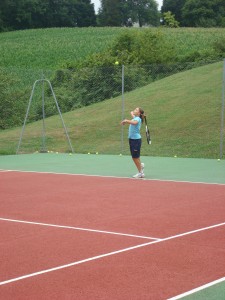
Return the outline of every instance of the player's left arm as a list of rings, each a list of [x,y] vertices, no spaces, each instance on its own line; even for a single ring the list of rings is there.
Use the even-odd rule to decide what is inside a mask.
[[[137,125],[138,123],[138,121],[136,120],[132,120],[124,119],[121,123],[121,125],[129,124],[133,125]]]

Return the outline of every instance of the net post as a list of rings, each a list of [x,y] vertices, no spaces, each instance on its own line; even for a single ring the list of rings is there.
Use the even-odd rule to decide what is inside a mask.
[[[224,130],[224,116],[225,102],[224,104],[225,100],[225,58],[223,61],[223,73],[222,90],[222,99],[221,116],[221,123],[220,140],[220,159],[222,159],[223,155],[223,144],[224,132],[223,134]]]
[[[124,118],[124,111],[125,107],[124,98],[124,65],[122,65],[122,121]],[[124,148],[124,126],[121,126],[121,154],[123,154]]]
[[[40,152],[42,153],[46,153],[47,152],[46,147],[46,135],[45,118],[45,89],[44,91],[45,87],[45,81],[44,74],[42,71],[42,147]]]

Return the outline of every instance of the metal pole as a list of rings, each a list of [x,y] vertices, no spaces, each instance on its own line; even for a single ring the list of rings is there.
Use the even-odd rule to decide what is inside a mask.
[[[34,90],[36,85],[39,80],[38,81],[37,79],[33,85],[33,86],[31,94],[29,101],[27,110],[23,125],[21,133],[20,138],[17,149],[16,154],[18,154],[22,140],[22,139],[24,132],[25,127],[29,112],[31,103],[33,98]]]
[[[66,127],[63,119],[62,116],[60,109],[58,105],[58,103],[54,92],[51,84],[49,80],[45,79],[46,82],[48,82],[50,88],[54,99],[55,103],[57,107],[57,109],[59,113],[64,129],[64,130],[66,134],[69,145],[71,149],[72,153],[74,153],[74,150],[71,143]]]
[[[223,75],[222,92],[222,101],[221,118],[221,124],[220,141],[220,159],[222,159],[223,155],[223,139],[224,133],[223,135],[224,131],[224,115],[225,103],[224,105],[225,99],[225,60],[224,58],[223,65]]]
[[[42,121],[43,121],[42,124],[43,125],[42,128],[42,147],[41,152],[47,152],[46,147],[46,135],[45,118],[45,94],[44,87],[45,89],[44,85],[45,87],[44,73],[42,76],[43,80],[42,81],[42,118],[43,116]]]
[[[125,107],[124,98],[124,65],[122,65],[122,121],[124,118],[124,111]],[[124,126],[121,126],[121,154],[123,153],[124,149]]]

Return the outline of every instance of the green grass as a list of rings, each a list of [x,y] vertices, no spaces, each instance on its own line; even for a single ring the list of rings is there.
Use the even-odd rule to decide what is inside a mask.
[[[40,29],[19,31],[0,33],[0,67],[16,67],[32,69],[56,69],[66,65],[67,62],[75,61],[76,62],[85,59],[88,55],[99,52],[106,49],[120,33],[129,29],[123,28],[62,28]],[[170,42],[174,44],[177,51],[178,57],[183,56],[194,51],[204,51],[211,50],[214,42],[225,38],[225,29],[217,28],[210,29],[206,28],[186,28],[170,29],[166,28],[136,29],[132,28],[128,30],[145,30],[162,31]]]
[[[89,55],[104,50],[123,29],[115,28],[53,28],[49,29],[45,29],[29,30],[9,32],[0,34],[0,67],[19,67],[31,69],[55,69],[60,68],[68,62],[74,61],[76,62],[85,58]]]
[[[216,63],[174,75],[158,81],[129,93],[125,94],[125,104],[126,118],[128,118],[131,110],[138,106],[143,107],[147,114],[152,136],[152,146],[148,146],[143,138],[142,155],[161,156],[219,158],[221,105],[222,81],[222,63]],[[82,153],[96,153],[117,154],[121,153],[121,128],[120,123],[122,112],[121,97],[99,103],[63,114],[64,121],[68,129],[75,152]],[[55,116],[46,119],[47,143],[47,149],[66,153],[69,149],[59,117]],[[21,152],[34,152],[40,150],[42,123],[39,121],[26,126]],[[0,145],[1,153],[11,153],[16,150],[21,128],[0,131]],[[124,141],[123,154],[129,154],[126,137],[128,128],[124,126]],[[144,127],[142,132],[144,137]]]
[[[170,42],[176,46],[178,57],[182,57],[189,53],[193,53],[195,51],[205,52],[208,51],[212,51],[213,45],[214,43],[225,39],[225,28],[173,28],[175,29],[169,28],[164,28],[163,31],[166,37]]]

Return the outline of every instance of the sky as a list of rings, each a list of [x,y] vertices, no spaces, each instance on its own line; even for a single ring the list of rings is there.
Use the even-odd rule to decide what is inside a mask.
[[[95,6],[95,10],[97,13],[99,6],[100,8],[100,0],[91,0],[92,4],[93,2]],[[162,5],[163,0],[156,0],[156,1],[158,4],[158,8],[160,9]]]

